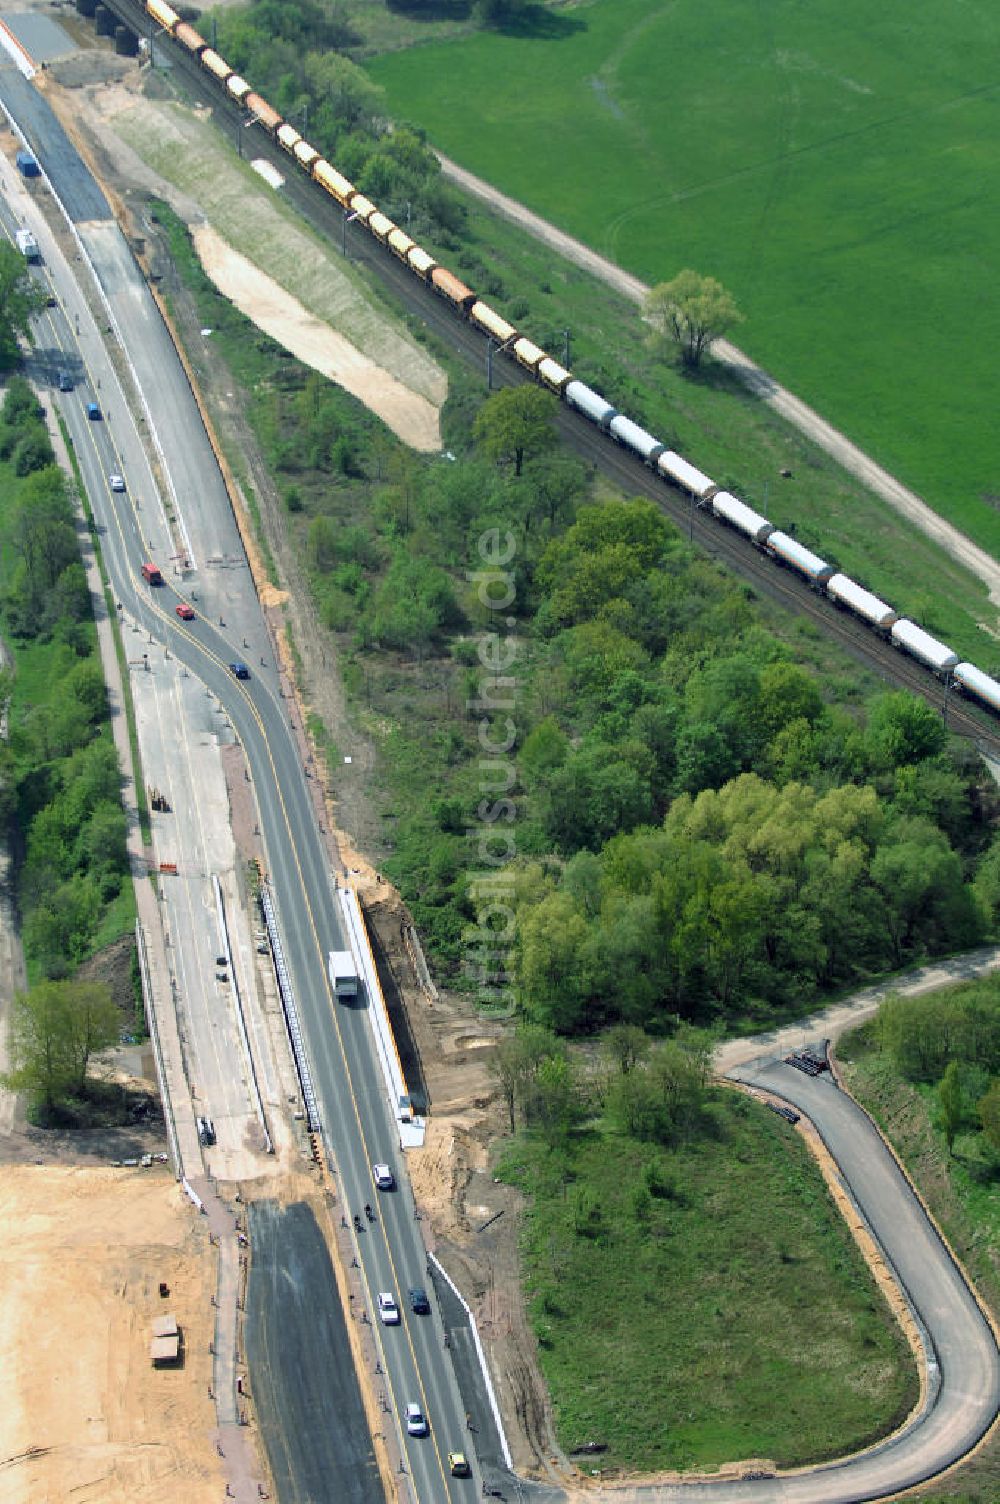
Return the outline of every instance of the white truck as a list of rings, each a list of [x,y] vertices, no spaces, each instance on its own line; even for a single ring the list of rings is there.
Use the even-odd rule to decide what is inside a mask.
[[[359,989],[359,980],[357,966],[353,956],[350,951],[330,951],[328,957],[328,968],[330,982],[338,1001],[349,1001],[357,998]]]
[[[32,232],[26,228],[19,228],[16,233],[16,243],[18,249],[28,262],[37,262],[41,259],[37,242]]]

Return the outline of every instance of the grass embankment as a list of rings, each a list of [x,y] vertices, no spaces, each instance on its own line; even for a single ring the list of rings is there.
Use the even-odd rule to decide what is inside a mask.
[[[892,0],[875,14],[864,0],[822,0],[804,7],[785,0],[752,14],[737,0],[707,7],[695,0],[661,7],[644,0],[594,0],[553,12],[552,36],[479,33],[397,51],[367,63],[396,116],[418,121],[439,148],[649,282],[664,281],[686,265],[717,276],[734,292],[749,318],[736,337],[748,351],[985,547],[1000,554],[1000,492],[994,438],[991,356],[999,331],[992,270],[1000,253],[1000,214],[983,200],[982,183],[1000,143],[991,60],[1000,36],[1000,14],[945,9],[929,0]],[[390,44],[383,17],[376,45],[407,44],[415,29],[409,20]],[[714,436],[702,433],[696,454],[712,473]],[[756,477],[742,466],[733,478],[752,491]],[[534,338],[545,334],[544,323],[524,322]]]
[[[551,1155],[538,1142],[518,1140],[507,1152],[499,1172],[530,1196],[523,1241],[525,1281],[561,1444],[569,1450],[593,1439],[609,1445],[601,1464],[640,1470],[709,1467],[743,1458],[770,1458],[784,1467],[844,1454],[887,1432],[915,1403],[917,1388],[913,1361],[807,1151],[793,1130],[756,1104],[726,1090],[710,1095],[710,1133],[670,1151],[637,1143],[599,1122],[577,1142],[566,1159]]]

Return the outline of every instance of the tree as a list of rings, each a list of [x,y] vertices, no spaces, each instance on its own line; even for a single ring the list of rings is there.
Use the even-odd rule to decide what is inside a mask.
[[[44,294],[41,283],[32,280],[24,257],[8,242],[0,245],[0,367],[6,368],[16,363],[18,356],[18,336],[26,334],[31,317],[44,305]]]
[[[334,53],[308,52],[305,61],[305,75],[315,98],[322,99],[337,120],[352,130],[368,124],[377,118],[384,110],[384,92],[358,65],[345,56]]]
[[[85,1094],[87,1069],[92,1055],[118,1041],[121,1024],[120,1014],[108,988],[102,984],[47,981],[15,997],[11,1013],[10,1052],[12,1070],[2,1079],[7,1087],[26,1091],[51,1111],[59,1101],[74,1093]]]
[[[645,300],[644,317],[658,340],[670,340],[679,347],[683,365],[696,369],[712,341],[744,319],[730,293],[714,278],[700,275],[692,270],[682,270],[673,280],[653,287]]]
[[[649,1040],[644,1030],[637,1026],[628,1024],[619,1024],[610,1029],[605,1039],[605,1045],[609,1055],[614,1062],[622,1076],[628,1075],[644,1057],[648,1050]]]
[[[964,1111],[964,1096],[960,1079],[958,1062],[953,1060],[948,1065],[938,1088],[938,1102],[940,1110],[942,1128],[944,1133],[949,1154],[952,1154],[954,1141],[962,1122]]]
[[[516,1033],[500,1041],[489,1059],[489,1070],[497,1081],[507,1109],[511,1135],[515,1131],[517,1106],[524,1107],[529,1086],[536,1076],[544,1061],[561,1055],[561,1046],[548,1030],[536,1025],[522,1025]]]
[[[881,767],[892,768],[917,763],[941,752],[948,738],[942,716],[924,700],[904,691],[894,691],[878,697],[870,716],[867,737],[873,756]]]
[[[977,1109],[981,1124],[983,1135],[994,1152],[1000,1153],[1000,1080],[995,1079],[977,1105]]]
[[[516,476],[521,476],[524,459],[551,447],[555,441],[554,420],[558,405],[553,395],[540,387],[526,384],[516,387],[507,387],[488,398],[475,419],[474,433],[487,455],[497,462],[513,456]]]

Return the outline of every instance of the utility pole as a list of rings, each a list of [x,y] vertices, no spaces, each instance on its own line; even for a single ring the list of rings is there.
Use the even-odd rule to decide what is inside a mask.
[[[569,328],[563,330],[564,336],[564,357],[563,364],[566,369],[570,369],[570,352],[571,332]]]
[[[347,213],[345,212],[342,219],[342,253],[345,260],[347,257],[347,230],[348,224],[354,221],[358,216],[355,212]]]

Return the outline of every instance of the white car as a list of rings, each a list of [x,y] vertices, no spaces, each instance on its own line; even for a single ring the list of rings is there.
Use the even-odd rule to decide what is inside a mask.
[[[380,1292],[377,1297],[379,1315],[383,1324],[388,1325],[400,1324],[400,1314],[398,1306],[392,1294],[388,1292]]]
[[[420,1407],[414,1403],[408,1403],[405,1407],[405,1417],[406,1429],[409,1435],[418,1437],[427,1435],[429,1430],[427,1421]]]
[[[109,485],[112,492],[123,493],[126,489],[125,480],[120,474],[114,473],[109,476]]]
[[[372,1168],[374,1184],[380,1190],[392,1190],[395,1184],[393,1173],[389,1165],[385,1163],[375,1163]]]

